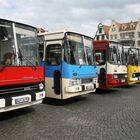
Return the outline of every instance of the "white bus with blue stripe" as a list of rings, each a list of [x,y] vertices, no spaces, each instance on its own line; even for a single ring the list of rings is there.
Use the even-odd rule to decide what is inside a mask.
[[[42,66],[44,67],[45,79],[46,97],[54,98],[59,99],[65,99],[70,98],[76,96],[87,94],[93,92],[95,92],[96,88],[98,88],[97,74],[97,67],[95,63],[94,53],[93,48],[92,42],[92,38],[85,35],[69,31],[62,31],[58,32],[53,32],[51,33],[47,32],[38,34],[39,41],[40,47],[39,46],[40,54],[41,58],[42,56]]]

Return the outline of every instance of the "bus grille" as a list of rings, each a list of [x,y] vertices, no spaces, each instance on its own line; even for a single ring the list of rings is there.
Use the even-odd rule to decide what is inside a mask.
[[[2,87],[4,86],[0,87],[0,95],[8,94],[15,93],[15,94],[18,93],[23,93],[27,92],[31,93],[31,92],[39,90],[39,88],[38,84],[27,84],[29,85],[25,84],[27,85],[16,85],[8,86]]]
[[[93,78],[85,78],[81,79],[81,84],[90,83],[93,81]]]
[[[126,74],[119,74],[118,73],[119,79],[126,78]]]

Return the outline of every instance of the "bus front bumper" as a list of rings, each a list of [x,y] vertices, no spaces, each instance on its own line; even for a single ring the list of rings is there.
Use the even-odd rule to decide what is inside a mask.
[[[45,91],[43,91],[35,93],[36,97],[37,98],[33,101],[31,101],[31,95],[29,94],[20,96],[16,96],[12,97],[11,98],[12,101],[10,106],[6,106],[6,100],[5,98],[1,98],[0,101],[0,112],[4,112],[13,110],[22,108],[30,106],[37,104],[43,103],[42,102],[43,98],[45,98]]]
[[[140,79],[137,77],[133,78],[130,78],[130,81],[134,82],[132,81],[138,81]]]
[[[79,92],[86,91],[90,91],[91,90],[92,91],[99,87],[99,84],[98,83],[92,84],[94,83],[88,83],[90,84],[81,85],[77,85],[69,87],[66,87],[65,90],[66,92],[71,93]]]

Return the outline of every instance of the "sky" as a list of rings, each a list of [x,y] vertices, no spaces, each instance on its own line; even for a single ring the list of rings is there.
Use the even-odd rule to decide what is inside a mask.
[[[112,20],[115,20],[119,22],[124,22],[135,21],[140,19],[140,0],[114,0],[116,1],[110,0],[0,0],[0,18],[8,19],[27,24],[37,27],[41,27],[46,30],[49,31],[55,31],[63,29],[69,29],[94,37],[95,33],[97,29],[97,25],[101,22],[106,25],[111,25]]]

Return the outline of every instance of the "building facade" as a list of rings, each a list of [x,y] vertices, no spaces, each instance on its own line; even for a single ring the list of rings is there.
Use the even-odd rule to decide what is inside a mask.
[[[109,38],[109,32],[110,26],[104,25],[101,23],[99,23],[97,29],[97,31],[95,35],[94,40],[108,40]]]
[[[104,25],[101,23],[98,24],[96,35],[95,34],[94,40],[107,40],[119,42],[126,46],[129,46],[140,47],[140,20],[136,21],[132,21],[125,23],[120,23],[113,20],[111,24],[111,26]]]
[[[136,21],[133,21],[125,23],[119,23],[115,21],[112,21],[112,23],[110,27],[109,34],[109,40],[114,41],[116,41],[122,43],[124,45],[129,46],[140,47],[140,20]]]

